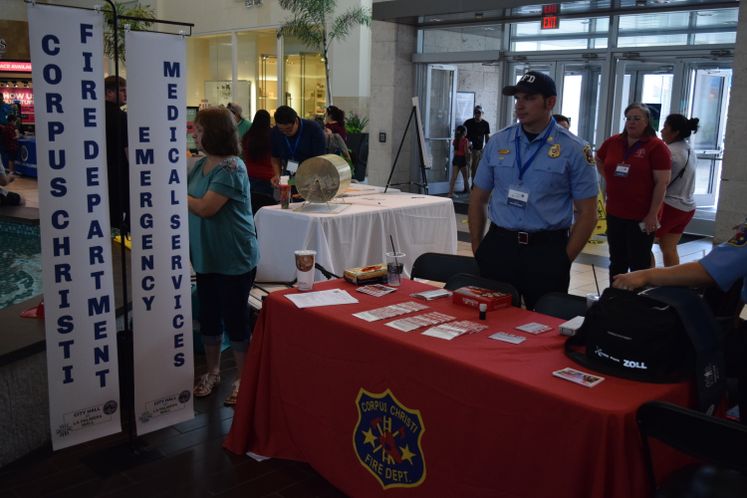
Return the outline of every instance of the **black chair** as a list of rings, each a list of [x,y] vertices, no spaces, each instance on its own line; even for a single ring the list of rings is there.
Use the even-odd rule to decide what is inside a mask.
[[[578,296],[560,292],[551,292],[544,295],[536,302],[534,311],[555,317],[569,320],[577,316],[585,316],[587,308],[586,297]]]
[[[251,199],[252,211],[253,215],[256,215],[257,211],[261,208],[265,206],[274,205],[278,203],[272,196],[259,192],[251,191]]]
[[[661,401],[651,401],[643,404],[638,410],[636,417],[640,431],[644,450],[644,461],[653,493],[658,498],[689,497],[708,498],[747,497],[747,428],[737,423],[707,415],[700,412]],[[681,452],[694,457],[704,463],[685,467],[676,472],[657,489],[649,438],[654,438]]]
[[[445,285],[446,290],[454,290],[466,286],[473,286],[503,292],[512,296],[512,305],[517,307],[521,306],[520,296],[515,287],[508,283],[494,280],[472,274],[464,273],[459,273],[448,278]]]
[[[416,258],[411,271],[411,277],[436,281],[441,282],[445,282],[452,276],[458,273],[466,273],[475,275],[479,275],[479,268],[476,261],[473,257],[448,254],[434,253],[429,252],[422,254]]]

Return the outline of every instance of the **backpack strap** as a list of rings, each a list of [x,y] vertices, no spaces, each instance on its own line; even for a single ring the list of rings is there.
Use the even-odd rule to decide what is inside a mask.
[[[707,305],[698,295],[689,288],[681,287],[656,287],[646,290],[643,294],[669,305],[677,311],[685,331],[690,339],[695,352],[695,375],[699,409],[707,413],[712,413],[720,402],[724,392],[726,382],[721,329]]]

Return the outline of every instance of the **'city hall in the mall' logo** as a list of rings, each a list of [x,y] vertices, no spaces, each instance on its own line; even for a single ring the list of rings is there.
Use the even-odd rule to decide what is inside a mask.
[[[399,402],[389,389],[382,393],[374,394],[360,388],[356,401],[358,420],[354,430],[353,439],[354,450],[359,461],[380,483],[384,489],[401,487],[406,488],[419,486],[425,480],[426,470],[424,457],[421,446],[421,440],[425,430],[422,418],[419,410],[409,409]]]

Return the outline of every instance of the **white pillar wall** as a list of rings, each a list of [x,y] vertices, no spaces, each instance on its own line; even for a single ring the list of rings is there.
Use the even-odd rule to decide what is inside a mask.
[[[747,143],[744,139],[747,126],[747,9],[739,9],[732,84],[724,149],[725,150],[720,183],[720,192],[717,208],[715,241],[720,242],[729,239],[734,232],[733,227],[744,221],[747,216],[747,171],[744,160],[747,155]]]
[[[372,26],[373,40],[370,65],[376,69],[371,74],[371,96],[369,108],[369,146],[368,173],[369,183],[377,185],[385,185],[412,108],[411,100],[415,93],[415,67],[412,61],[412,54],[416,51],[417,30],[411,26],[378,21],[374,21]],[[400,155],[393,179],[393,183],[410,181],[413,148],[416,129],[413,122]],[[386,142],[382,143],[378,139],[380,131],[386,133]]]

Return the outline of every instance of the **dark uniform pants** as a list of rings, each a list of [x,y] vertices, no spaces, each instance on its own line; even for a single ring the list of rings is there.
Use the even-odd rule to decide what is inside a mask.
[[[651,264],[651,251],[655,234],[643,232],[640,228],[639,221],[623,219],[607,214],[607,236],[610,258],[609,275],[611,284],[614,275],[650,268]]]
[[[491,223],[490,229],[481,243],[475,256],[480,269],[481,276],[512,284],[522,296],[527,309],[533,309],[538,299],[546,293],[554,291],[567,293],[570,280],[570,262],[565,249],[568,241],[568,230],[546,231],[527,234],[503,229]]]

